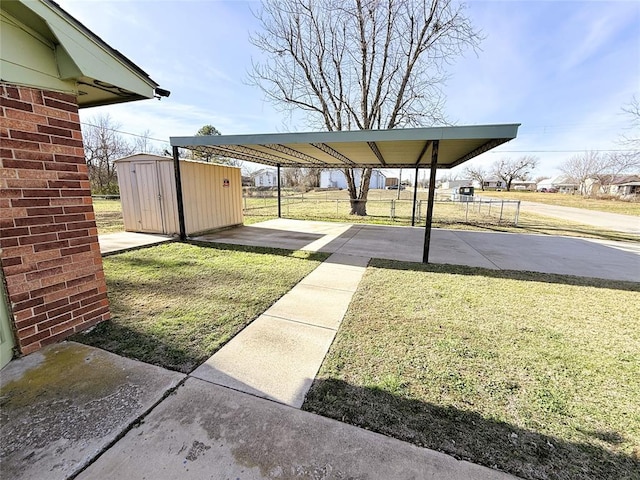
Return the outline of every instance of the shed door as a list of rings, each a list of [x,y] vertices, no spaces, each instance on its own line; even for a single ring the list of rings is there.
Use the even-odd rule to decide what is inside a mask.
[[[14,342],[9,318],[9,310],[6,301],[5,295],[0,290],[0,369],[12,359]]]
[[[133,189],[134,195],[135,209],[138,225],[138,231],[142,232],[157,233],[165,233],[164,229],[163,214],[161,206],[161,201],[156,162],[133,163],[133,169],[132,174],[135,184]]]

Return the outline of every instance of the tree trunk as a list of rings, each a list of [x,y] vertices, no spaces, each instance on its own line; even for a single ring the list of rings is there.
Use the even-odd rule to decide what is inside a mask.
[[[350,199],[351,210],[350,213],[352,215],[365,216],[367,215],[366,208],[366,200],[354,199]]]

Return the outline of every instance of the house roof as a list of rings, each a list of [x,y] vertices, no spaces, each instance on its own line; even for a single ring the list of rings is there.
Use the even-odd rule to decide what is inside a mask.
[[[399,129],[265,134],[170,137],[171,145],[196,151],[207,151],[214,154],[273,166],[335,168],[353,167],[394,168],[410,168],[430,166],[434,146],[438,141],[437,168],[452,168],[516,137],[519,124],[490,125]]]
[[[110,46],[64,10],[55,2],[48,0],[27,1],[21,0],[3,0],[1,4],[2,16],[2,51],[1,58],[2,80],[10,83],[77,94],[79,108],[118,103],[161,96],[168,96],[169,92],[160,88],[143,70],[122,54]]]

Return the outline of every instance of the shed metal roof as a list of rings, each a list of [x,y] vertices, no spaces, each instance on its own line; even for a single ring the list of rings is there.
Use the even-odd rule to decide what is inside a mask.
[[[381,130],[368,130],[240,135],[230,135],[171,137],[170,141],[172,146],[198,151],[206,151],[220,156],[274,166],[294,167],[342,168],[347,167],[404,168],[429,167],[431,163],[433,142],[439,141],[437,168],[452,168],[472,158],[515,138],[520,124],[461,126]]]

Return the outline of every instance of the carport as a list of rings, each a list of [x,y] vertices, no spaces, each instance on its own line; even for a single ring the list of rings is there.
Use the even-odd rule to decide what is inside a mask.
[[[281,191],[280,167],[332,168],[413,168],[418,179],[419,169],[430,168],[430,175],[422,260],[428,264],[435,191],[436,172],[438,168],[450,169],[517,137],[518,124],[501,124],[497,125],[486,125],[380,130],[369,130],[241,135],[171,137],[177,188],[177,197],[181,239],[186,239],[179,153],[180,148],[277,167],[278,193],[278,216],[281,216]],[[414,189],[412,226],[415,224],[417,189]]]

